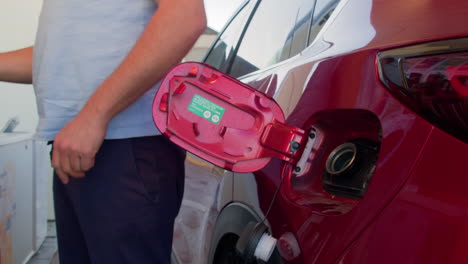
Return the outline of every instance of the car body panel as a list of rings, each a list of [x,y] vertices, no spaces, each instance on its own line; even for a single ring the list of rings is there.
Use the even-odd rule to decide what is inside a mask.
[[[457,23],[463,14],[459,8],[460,2],[455,1],[458,5],[447,6],[430,2],[431,7],[423,8],[422,13],[412,11],[380,17],[384,10],[394,11],[399,9],[389,7],[389,1],[375,1],[370,13],[371,23],[367,27],[377,27],[377,31],[385,36],[377,34],[364,46],[348,46],[349,42],[342,35],[334,32],[346,32],[352,36],[355,15],[354,10],[362,10],[366,2],[370,5],[371,1],[349,1],[324,35],[324,42],[331,43],[329,50],[321,53],[318,57],[327,57],[315,66],[315,71],[311,74],[309,85],[300,96],[294,96],[302,98],[295,107],[281,105],[282,100],[277,100],[283,109],[296,108],[287,118],[287,123],[307,129],[307,118],[318,112],[328,108],[353,108],[368,109],[378,116],[382,126],[382,147],[380,157],[386,158],[379,160],[369,191],[363,200],[349,213],[338,216],[328,216],[313,213],[307,206],[297,208],[297,202],[291,203],[291,199],[286,198],[283,202],[278,201],[269,219],[277,236],[291,231],[295,233],[304,254],[302,261],[309,263],[329,263],[347,247],[394,197],[403,186],[416,163],[425,144],[432,126],[404,107],[390,96],[375,76],[375,47],[388,48],[430,40],[466,35],[466,28]],[[257,175],[260,199],[265,210],[280,179],[281,166],[274,161]],[[439,21],[436,28],[426,25],[433,24],[434,19],[429,17],[443,17],[448,19],[443,22]],[[406,23],[410,19],[418,20],[417,24]],[[391,26],[402,22],[402,29]],[[310,56],[311,50],[306,50],[303,55]],[[270,182],[276,182],[268,192]],[[407,15],[415,16],[415,12],[419,17],[413,19]],[[282,91],[277,92],[277,98],[281,96]],[[366,17],[365,13],[359,12],[360,16]],[[420,6],[428,1],[419,1]],[[292,88],[282,93],[289,94]],[[289,215],[286,219],[279,215]],[[278,77],[277,83],[283,83]],[[357,34],[361,27],[356,27]],[[308,57],[297,60],[308,60]],[[378,102],[382,105],[372,105]]]
[[[468,145],[438,129],[409,109],[392,95],[380,81],[377,68],[377,57],[380,52],[421,43],[468,36],[468,30],[463,22],[468,11],[468,2],[453,0],[443,1],[421,0],[410,1],[396,0],[349,0],[341,2],[315,40],[299,54],[274,65],[238,78],[243,82],[275,99],[285,114],[287,124],[306,130],[317,132],[317,145],[307,158],[311,167],[300,177],[296,177],[282,160],[274,159],[262,169],[253,173],[233,175],[233,202],[241,202],[249,206],[261,216],[268,210],[277,189],[282,188],[267,219],[274,237],[281,238],[284,234],[293,233],[302,253],[297,257],[283,262],[291,264],[314,263],[463,263],[468,260],[465,249],[466,241],[467,200],[464,188],[468,174],[463,166],[468,153]],[[370,137],[381,143],[378,158],[370,184],[362,199],[352,199],[329,193],[322,188],[322,178],[326,155],[339,143],[359,136]],[[327,120],[333,125],[325,126],[322,120]],[[365,124],[369,125],[369,131],[365,131]],[[286,180],[280,185],[283,176]]]
[[[429,139],[417,165],[408,181],[392,202],[363,233],[336,263],[466,263],[468,259],[467,243],[468,199],[466,193],[467,175],[465,165],[468,150],[467,146],[458,140],[435,128]]]
[[[323,166],[310,168],[311,177],[304,184],[311,187],[311,190],[296,190],[294,186],[288,182],[283,186],[283,196],[277,202],[271,213],[270,221],[275,235],[279,237],[284,233],[291,232],[295,234],[305,254],[304,259],[316,258],[320,262],[327,262],[332,260],[327,258],[341,253],[347,246],[373,219],[390,201],[403,185],[416,161],[432,127],[403,107],[383,90],[375,75],[374,54],[364,53],[361,60],[355,55],[347,59],[342,57],[338,63],[332,59],[320,63],[311,77],[312,82],[306,89],[299,103],[304,102],[300,108],[289,115],[287,122],[305,130],[314,123],[310,121],[317,113],[337,109],[365,109],[372,112],[379,118],[382,128],[382,143],[379,156],[384,158],[379,160],[368,192],[362,201],[344,201],[339,197],[333,197],[323,192],[317,184],[317,171],[323,171]],[[259,196],[263,210],[266,210],[281,176],[283,161],[273,160],[266,168],[256,173]],[[362,82],[347,82],[355,76],[364,77]],[[271,182],[275,182],[269,192],[266,191]],[[288,215],[288,218],[274,216],[277,215]],[[368,66],[355,68],[356,64]],[[327,83],[320,80],[335,80]],[[348,93],[338,93],[345,89]],[[331,132],[331,136],[341,131]],[[319,259],[322,254],[325,259]],[[275,227],[281,227],[278,231]]]

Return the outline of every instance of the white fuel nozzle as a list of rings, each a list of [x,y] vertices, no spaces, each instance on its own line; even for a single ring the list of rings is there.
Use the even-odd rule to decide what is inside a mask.
[[[277,241],[274,237],[271,236],[266,233],[264,233],[261,238],[255,250],[254,256],[259,259],[265,262],[268,262],[275,249]]]

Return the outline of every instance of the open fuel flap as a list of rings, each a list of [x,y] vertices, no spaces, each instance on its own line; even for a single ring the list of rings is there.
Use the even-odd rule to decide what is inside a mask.
[[[287,161],[296,158],[297,150],[304,140],[304,133],[302,129],[285,124],[284,114],[278,104],[270,97],[205,64],[191,62],[177,65],[164,78],[154,99],[152,112],[154,121],[159,130],[173,142],[188,151],[220,167],[237,172],[249,172],[261,169],[274,157]]]

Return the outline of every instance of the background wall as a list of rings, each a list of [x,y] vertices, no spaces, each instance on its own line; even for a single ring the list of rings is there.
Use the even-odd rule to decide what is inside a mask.
[[[32,45],[34,42],[38,19],[43,0],[2,0],[0,3],[0,52],[14,50]],[[36,104],[34,94],[31,85],[23,85],[0,82],[0,129],[2,129],[6,122],[13,117],[17,117],[20,122],[15,132],[30,132],[34,131],[38,120],[36,109]],[[214,30],[214,32],[207,32],[204,37],[200,39],[192,51],[185,60],[200,60],[215,37],[213,34],[220,30],[224,25],[226,21],[244,0],[205,0],[205,4],[208,20],[208,26]]]
[[[40,9],[42,4],[42,0],[4,0],[0,2],[0,52],[18,49],[32,45],[34,41]],[[15,131],[34,131],[37,121],[36,105],[35,99],[31,85],[23,85],[0,82],[0,130],[6,122],[13,117],[17,117],[20,122]]]

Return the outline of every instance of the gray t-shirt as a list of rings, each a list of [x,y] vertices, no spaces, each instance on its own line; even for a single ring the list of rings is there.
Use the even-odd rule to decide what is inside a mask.
[[[35,138],[41,140],[53,140],[57,132],[78,113],[95,90],[121,63],[133,46],[157,8],[155,0],[44,0],[34,49],[33,70],[33,80],[37,101],[39,116],[39,121]],[[152,101],[157,87],[153,87],[133,104],[119,114],[109,123],[106,138],[111,139],[146,136],[159,134],[152,120],[151,109]]]

